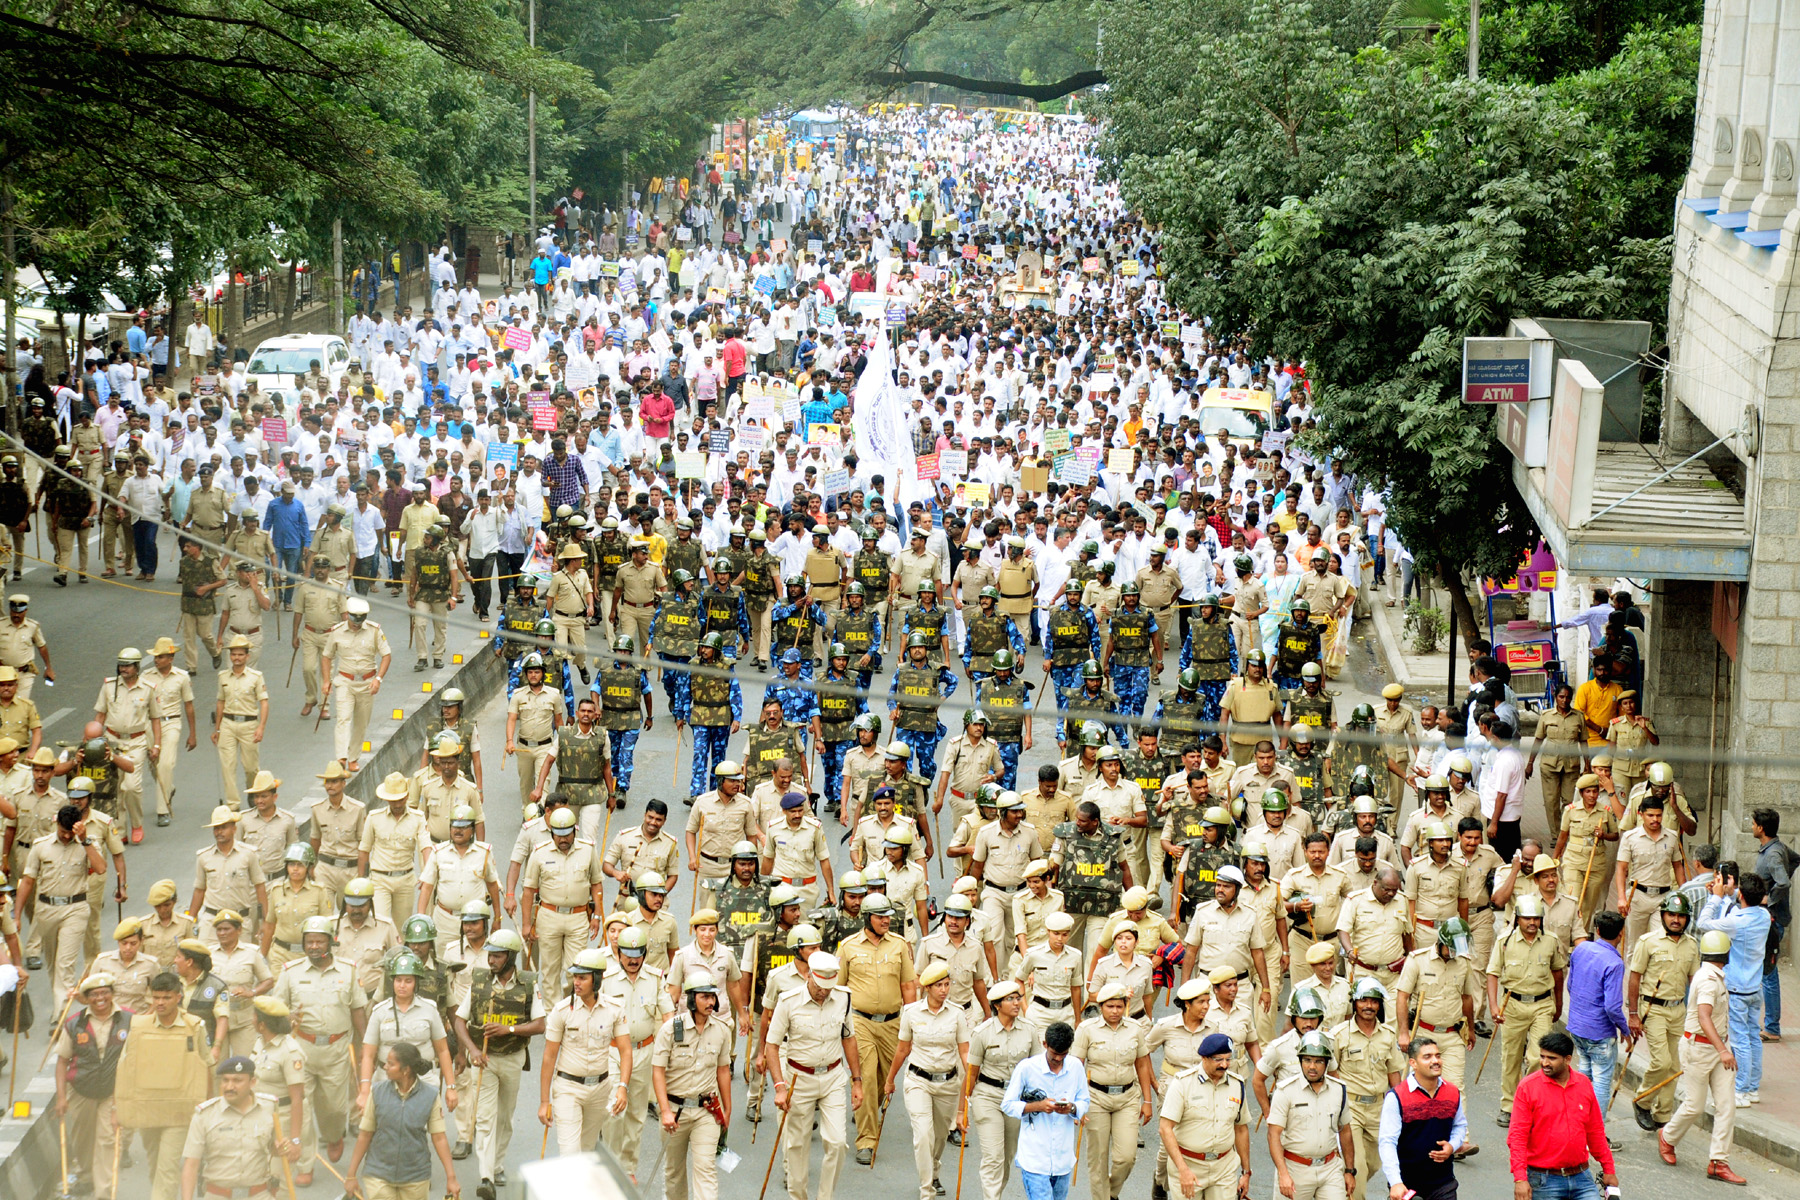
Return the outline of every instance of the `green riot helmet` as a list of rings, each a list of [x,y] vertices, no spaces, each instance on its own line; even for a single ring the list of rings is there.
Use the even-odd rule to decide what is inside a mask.
[[[1290,806],[1289,795],[1278,788],[1268,788],[1263,791],[1260,800],[1260,808],[1266,812],[1286,812]]]
[[[1091,679],[1103,679],[1104,675],[1098,662],[1093,659],[1088,659],[1081,664],[1080,671],[1081,678],[1085,681]]]
[[[993,669],[997,671],[1007,671],[1016,669],[1017,663],[1016,655],[1010,650],[1001,650],[994,653],[992,657]]]
[[[1310,987],[1302,987],[1292,991],[1288,1004],[1288,1016],[1323,1020],[1325,1013],[1324,1003],[1316,990]]]
[[[402,941],[408,944],[435,942],[437,935],[436,922],[429,915],[419,914],[408,919],[403,928]]]
[[[1366,766],[1357,766],[1349,785],[1348,794],[1352,797],[1373,797],[1375,793],[1373,780],[1370,775]]]
[[[728,556],[720,555],[712,561],[712,570],[717,574],[728,575],[734,570],[734,564]]]
[[[976,802],[978,807],[993,808],[997,807],[998,798],[1003,790],[997,783],[986,783],[979,786],[976,793]]]
[[[1130,596],[1140,596],[1140,586],[1134,581],[1128,581],[1121,585],[1120,590],[1121,597]]]
[[[670,581],[673,587],[679,591],[687,584],[692,582],[694,577],[691,572],[685,569],[677,568],[670,577]]]
[[[1001,598],[1001,594],[996,586],[989,585],[981,588],[978,594],[978,599],[990,599],[998,602]]]
[[[84,758],[90,763],[99,763],[105,761],[110,755],[110,748],[106,738],[102,737],[88,738],[82,745]]]
[[[629,635],[618,635],[613,641],[612,648],[615,653],[626,655],[635,655],[635,639]]]
[[[1307,1033],[1300,1038],[1297,1048],[1297,1058],[1318,1058],[1330,1060],[1333,1055],[1330,1039],[1320,1030],[1315,1029]]]
[[[1196,692],[1201,682],[1197,669],[1190,667],[1180,672],[1177,680],[1178,690],[1186,692]]]
[[[533,652],[525,656],[521,661],[521,673],[534,670],[545,671],[545,662],[541,654]]]
[[[1082,544],[1080,552],[1082,556],[1087,557],[1097,556],[1100,548],[1098,542],[1092,540],[1088,540]]]
[[[701,649],[710,649],[722,653],[724,645],[724,639],[722,634],[716,631],[706,634],[699,643]]]
[[[864,585],[860,582],[853,582],[848,585],[845,594],[847,596],[866,597],[866,592]]]
[[[798,590],[804,591],[807,586],[807,581],[804,576],[798,575],[791,575],[784,580],[784,585],[789,591]]]
[[[1290,612],[1295,616],[1305,616],[1310,617],[1311,609],[1310,602],[1304,599],[1295,599],[1290,606]]]
[[[1667,894],[1659,905],[1659,911],[1663,913],[1672,913],[1692,918],[1692,905],[1687,895],[1678,891]]]
[[[402,952],[394,957],[390,964],[388,973],[391,979],[403,976],[410,976],[416,979],[423,974],[423,965],[417,956],[409,952]]]
[[[964,710],[963,722],[965,729],[976,723],[982,724],[985,730],[989,723],[989,718],[983,709],[977,707]]]
[[[540,638],[554,638],[556,634],[556,626],[550,618],[546,617],[538,620],[534,626],[534,634]]]
[[[928,579],[920,581],[917,587],[917,595],[921,597],[928,595],[936,597],[938,593],[937,583],[933,580]]]
[[[907,638],[906,647],[909,651],[914,648],[921,648],[930,649],[933,643],[931,636],[921,631],[909,634]]]
[[[284,852],[283,859],[284,863],[299,863],[308,868],[314,867],[316,859],[314,851],[310,844],[303,842],[298,842],[288,846]]]
[[[1082,728],[1079,738],[1079,744],[1082,748],[1093,747],[1097,748],[1103,746],[1105,742],[1104,735],[1101,731],[1089,728]]]
[[[1253,648],[1244,652],[1243,661],[1245,668],[1251,665],[1255,665],[1266,668],[1267,660],[1265,653],[1260,649]]]
[[[1437,945],[1451,947],[1455,956],[1468,956],[1472,944],[1470,924],[1460,917],[1451,917],[1439,923],[1436,933]]]
[[[1365,703],[1354,707],[1350,715],[1349,724],[1354,727],[1372,727],[1375,716],[1373,707]]]
[[[833,660],[841,658],[848,659],[849,653],[847,646],[841,642],[832,642],[829,648],[828,658]]]
[[[881,717],[872,713],[866,713],[858,716],[852,722],[852,729],[859,732],[865,730],[873,733],[878,741],[882,727]]]

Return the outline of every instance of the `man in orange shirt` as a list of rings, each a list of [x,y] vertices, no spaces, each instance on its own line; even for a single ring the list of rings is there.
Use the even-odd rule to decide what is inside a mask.
[[[1577,688],[1572,704],[1573,709],[1583,714],[1588,743],[1592,745],[1603,745],[1607,742],[1606,734],[1612,720],[1617,714],[1618,698],[1623,688],[1613,678],[1615,664],[1611,656],[1595,655],[1593,660],[1594,678],[1584,682]]]

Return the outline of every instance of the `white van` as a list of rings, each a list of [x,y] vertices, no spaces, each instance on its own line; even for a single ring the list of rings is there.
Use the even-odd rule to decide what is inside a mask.
[[[303,378],[316,360],[332,392],[350,362],[350,353],[343,338],[327,334],[297,334],[268,339],[259,344],[245,368],[245,377],[255,381],[263,394],[280,393],[288,403],[297,401]]]

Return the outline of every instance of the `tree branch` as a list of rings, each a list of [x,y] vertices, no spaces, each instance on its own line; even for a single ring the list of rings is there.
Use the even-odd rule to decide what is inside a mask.
[[[982,94],[1010,96],[1041,102],[1053,101],[1073,93],[1106,82],[1104,72],[1097,70],[1078,72],[1054,83],[1044,84],[1029,84],[1005,81],[976,79],[944,72],[916,70],[897,70],[874,75],[873,82],[893,89],[916,83],[930,83]]]

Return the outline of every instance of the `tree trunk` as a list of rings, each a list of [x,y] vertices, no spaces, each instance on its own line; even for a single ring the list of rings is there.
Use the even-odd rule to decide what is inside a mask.
[[[1439,573],[1449,594],[1451,611],[1465,642],[1483,636],[1478,620],[1459,572],[1444,568],[1440,565]]]

